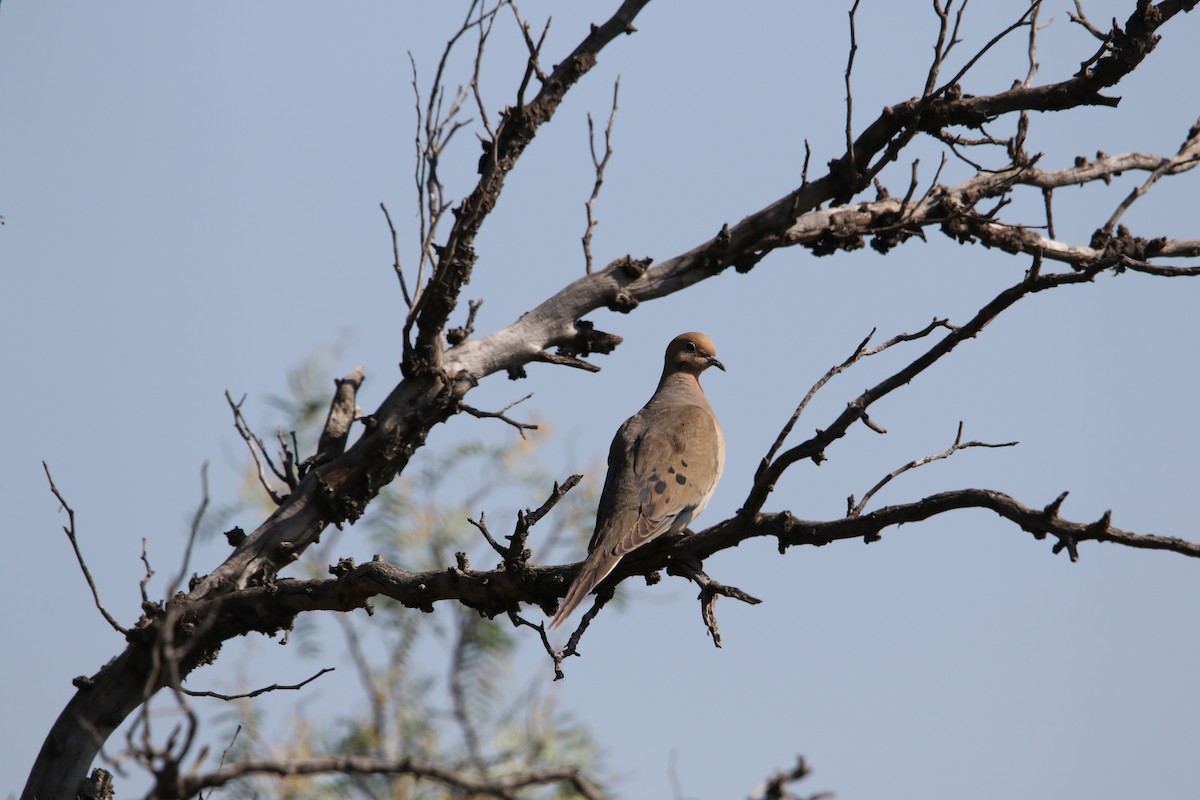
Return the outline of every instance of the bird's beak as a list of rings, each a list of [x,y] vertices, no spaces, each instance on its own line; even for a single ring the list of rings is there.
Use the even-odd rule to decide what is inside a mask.
[[[727,371],[723,363],[715,357],[709,357],[708,362],[710,366],[715,366],[723,371]]]

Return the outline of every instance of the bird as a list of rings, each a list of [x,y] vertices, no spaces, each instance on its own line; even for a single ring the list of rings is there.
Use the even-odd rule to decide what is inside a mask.
[[[703,333],[691,332],[674,337],[666,349],[662,374],[656,390],[645,406],[620,426],[610,446],[607,475],[598,505],[596,524],[585,559],[549,625],[552,629],[562,624],[596,586],[608,576],[626,554],[656,538],[684,531],[708,504],[724,469],[725,449],[723,432],[701,387],[699,377],[709,366],[727,370],[717,357],[714,343]]]

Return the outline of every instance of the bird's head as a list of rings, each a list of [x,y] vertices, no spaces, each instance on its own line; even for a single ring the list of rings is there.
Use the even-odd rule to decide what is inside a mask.
[[[715,366],[723,371],[727,368],[717,359],[715,345],[705,334],[694,332],[678,335],[668,346],[665,357],[665,373],[683,372],[698,376],[710,366]]]

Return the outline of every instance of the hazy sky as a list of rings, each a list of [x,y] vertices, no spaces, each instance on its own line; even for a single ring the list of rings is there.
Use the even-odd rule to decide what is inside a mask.
[[[41,471],[45,459],[77,513],[81,544],[106,604],[127,625],[138,616],[142,538],[159,572],[152,592],[177,568],[207,461],[214,505],[235,503],[243,454],[222,393],[247,394],[248,416],[266,431],[279,418],[266,399],[286,392],[288,370],[322,347],[337,347],[330,378],[364,364],[363,409],[372,410],[397,380],[403,310],[379,201],[389,203],[410,265],[414,255],[412,51],[424,86],[464,7],[457,3],[81,3],[5,0],[0,15],[0,258],[6,288],[0,295],[0,414],[8,425],[0,485],[8,520],[9,568],[0,586],[2,796],[17,792],[76,675],[93,673],[123,645],[96,614]],[[764,776],[804,753],[816,771],[804,791],[835,790],[839,798],[1193,797],[1200,700],[1192,689],[1199,665],[1200,566],[1179,556],[1086,544],[1077,565],[989,513],[974,510],[887,532],[882,542],[777,551],[761,540],[710,559],[708,574],[763,598],[763,605],[718,604],[725,649],[712,648],[688,583],[672,577],[650,590],[629,585],[627,611],[602,615],[554,691],[560,704],[593,727],[628,798],[669,797],[672,757],[686,798],[744,798]],[[615,152],[597,209],[596,258],[674,256],[797,186],[808,139],[815,176],[843,147],[847,4],[775,2],[652,2],[631,36],[616,40],[523,159],[477,243],[480,260],[466,297],[485,299],[476,328],[492,332],[582,273],[583,204],[592,183],[585,114],[606,117],[616,75],[622,79]],[[832,519],[892,468],[948,446],[961,419],[969,438],[1022,442],[1016,449],[970,451],[892,482],[875,506],[968,486],[1000,489],[1035,507],[1070,489],[1063,516],[1089,522],[1112,508],[1115,526],[1195,539],[1200,427],[1194,410],[1200,282],[1126,274],[1029,298],[871,414],[886,436],[855,426],[822,466],[795,464],[766,508]],[[552,473],[563,476],[599,464],[614,430],[652,392],[665,342],[682,330],[705,330],[730,370],[704,379],[729,441],[727,473],[702,521],[717,522],[739,509],[757,463],[805,390],[876,326],[881,338],[922,327],[936,314],[960,322],[1023,274],[1029,260],[949,243],[934,230],[883,258],[870,250],[818,259],[800,248],[773,254],[748,275],[727,274],[624,316],[601,311],[590,318],[627,341],[594,374],[536,365],[522,384],[490,377],[470,402],[494,408],[533,390],[527,413],[550,422],[539,453]],[[1118,89],[1120,107],[1034,117],[1030,147],[1053,169],[1100,150],[1174,153],[1200,112],[1194,53],[1200,24],[1195,14],[1171,21],[1146,65]],[[856,127],[920,91],[936,31],[929,2],[862,2],[854,80]],[[1139,235],[1197,238],[1198,174],[1166,179],[1124,217]],[[1125,175],[1111,185],[1059,192],[1055,212],[1060,238],[1083,243],[1143,175]],[[1042,15],[1041,81],[1066,78],[1097,44],[1066,18],[1072,2],[1050,2]],[[840,377],[819,395],[794,438],[828,424],[850,398],[921,351],[918,343]],[[553,64],[617,3],[521,3],[529,20],[555,16],[544,52]],[[523,45],[507,17],[489,47],[484,91],[492,111],[513,100]],[[974,94],[1006,88],[1027,70],[1023,39],[986,56],[963,88]],[[271,644],[250,643],[251,685],[306,678],[314,665]],[[957,65],[1019,14],[1014,3],[969,6]],[[443,172],[455,197],[469,188],[479,147],[465,130],[447,156]],[[430,436],[428,452],[459,437],[511,438],[505,426],[460,418]],[[349,674],[312,688],[314,702],[363,702]],[[1128,16],[1134,0],[1086,3],[1097,25]],[[335,539],[334,556],[371,557],[351,527]],[[518,685],[550,667],[530,640]],[[244,659],[192,675],[207,687],[228,680]],[[1023,197],[1012,218],[1040,222],[1040,197]],[[193,569],[211,570],[225,549],[205,542]],[[938,151],[920,142],[922,186],[932,179]],[[264,699],[275,720],[287,720],[296,699]],[[893,195],[907,189],[907,160],[886,176]],[[467,78],[467,54],[450,64],[454,82]],[[260,520],[249,510],[229,521],[250,529]],[[510,520],[514,508],[495,507],[488,518]],[[952,162],[942,181],[967,174]]]

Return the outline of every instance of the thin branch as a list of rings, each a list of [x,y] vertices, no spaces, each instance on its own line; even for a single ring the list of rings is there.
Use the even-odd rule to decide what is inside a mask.
[[[380,202],[380,207],[384,214],[390,233],[393,255],[393,269],[397,276],[405,303],[410,312],[414,303],[406,283],[400,257],[398,235],[385,202]]]
[[[848,14],[850,44],[844,76],[846,95],[845,137],[847,149],[847,166],[850,172],[850,183],[857,182],[859,172],[855,159],[853,124],[852,70],[857,50],[856,29],[856,14],[861,0],[855,0]]]
[[[290,490],[294,490],[299,482],[299,476],[296,471],[298,459],[297,455],[296,434],[294,430],[289,433],[293,444],[289,445],[282,426],[276,428],[277,439],[280,445],[280,465],[284,481]]]
[[[1028,19],[1036,10],[1041,2],[1033,2],[1020,18],[994,36],[948,81],[935,91],[934,95],[942,95],[949,91],[951,87],[958,85],[962,79],[974,66],[977,62],[997,44],[1019,28],[1029,24]]]
[[[484,9],[481,5],[477,22],[479,37],[474,62],[474,69],[470,86],[475,99],[481,122],[490,140],[494,143],[496,139],[496,134],[490,122],[489,116],[482,95],[480,84],[483,56],[486,43],[496,19],[498,10],[504,3],[500,2],[494,10],[488,15],[485,23]]]
[[[412,74],[411,84],[413,91],[416,116],[414,142],[415,155],[413,177],[418,215],[418,235],[420,243],[417,273],[412,295],[408,302],[408,311],[406,315],[406,323],[414,317],[417,303],[423,290],[425,265],[429,257],[428,238],[427,234],[429,222],[426,215],[425,188],[429,167],[422,135],[423,127],[423,116],[422,99],[416,62],[410,50],[409,55]],[[408,334],[407,326],[404,335],[407,341]]]
[[[277,505],[281,505],[285,498],[277,493],[267,481],[263,465],[264,460],[278,479],[286,482],[284,474],[277,469],[268,452],[263,441],[252,432],[241,411],[241,407],[245,400],[245,396],[239,401],[235,402],[227,389],[225,395],[228,404],[234,416],[235,428],[246,444],[256,465],[257,476],[260,484],[272,501]]]
[[[224,749],[218,764],[218,769],[223,768],[227,761],[229,753],[236,741],[242,730],[242,725],[239,723],[236,727],[234,732],[229,742]],[[203,800],[205,796],[202,792],[198,792],[198,797]],[[210,799],[213,792],[209,792]]]
[[[149,599],[147,589],[149,583],[155,573],[148,560],[147,545],[147,539],[142,537],[142,552],[141,557],[145,570],[144,576],[139,582],[139,587],[142,599],[144,605],[150,603]]]
[[[866,348],[875,333],[874,328],[844,361],[829,368],[823,376],[810,388],[776,438],[761,461],[755,476],[756,481],[763,475],[790,434],[805,409],[818,391],[837,375],[845,371],[859,361],[882,352],[898,344],[923,338],[939,328],[952,329],[947,320],[934,318],[926,327],[914,333],[902,333],[873,348]]]
[[[679,777],[677,764],[678,760],[678,750],[674,747],[669,751],[667,771],[672,789],[672,800],[686,800],[683,789],[682,782]]]
[[[319,672],[296,684],[288,685],[274,684],[244,693],[228,695],[211,691],[200,691],[183,688],[179,690],[189,697],[208,697],[228,701],[253,698],[269,692],[289,690],[299,690],[308,684],[327,673],[335,671],[335,668],[322,668]]]
[[[1074,5],[1076,10],[1074,14],[1068,12],[1068,17],[1070,21],[1081,26],[1090,33],[1093,37],[1102,42],[1108,43],[1108,35],[1091,24],[1084,12],[1080,0],[1074,0]]]
[[[947,46],[947,38],[950,28],[949,18],[953,4],[952,0],[943,8],[938,0],[933,0],[933,8],[938,20],[938,34],[933,46],[934,56],[930,65],[921,97],[930,97],[933,93],[937,80],[950,48],[956,43],[957,39],[956,35],[950,34],[950,42]],[[965,2],[959,11],[959,21],[965,6]],[[957,30],[957,21],[954,29]]]
[[[757,513],[787,467],[801,459],[811,459],[817,464],[825,459],[824,451],[827,446],[843,436],[854,422],[861,420],[873,402],[909,382],[964,341],[974,338],[999,314],[1025,296],[1059,286],[1091,281],[1104,267],[1093,266],[1076,272],[1032,275],[1002,292],[978,311],[969,322],[961,326],[942,325],[949,328],[949,333],[908,365],[861,394],[847,405],[833,423],[805,442],[778,455],[764,460],[756,473],[754,483],[740,513],[746,517]],[[852,364],[866,344],[865,340],[848,362]],[[929,330],[939,326],[931,324]]]
[[[619,77],[614,82],[612,104],[607,124],[604,133],[604,157],[597,156],[593,117],[588,113],[587,120],[590,152],[595,174],[595,179],[591,193],[585,204],[587,225],[581,241],[585,257],[585,274],[591,274],[593,269],[593,259],[591,245],[593,233],[597,223],[594,213],[594,207],[604,181],[605,170],[613,153],[612,136],[616,114],[618,109]]]
[[[556,667],[556,681],[562,678],[561,664],[567,658],[573,656],[579,657],[578,645],[583,635],[600,612],[614,597],[615,589],[619,582],[610,575],[597,589],[593,594],[593,604],[581,617],[576,629],[571,633],[566,644],[554,659]],[[570,581],[565,581],[562,586],[560,594],[565,594]]]
[[[202,521],[210,501],[207,472],[209,465],[205,461],[201,467],[201,499],[193,515],[179,573],[169,584],[166,594],[168,598],[173,597],[182,585],[190,567],[192,552],[200,531]],[[178,686],[178,679],[171,684]]]
[[[1027,43],[1027,58],[1028,64],[1027,73],[1022,84],[1026,89],[1032,86],[1033,79],[1039,67],[1037,56],[1038,17],[1041,9],[1041,0],[1034,0],[1029,23],[1029,33]],[[1016,133],[1009,148],[1010,160],[1015,164],[1022,164],[1029,160],[1024,149],[1030,122],[1029,112],[1024,110],[1019,113]]]
[[[1050,239],[1057,239],[1054,225],[1052,189],[1047,188],[1042,190],[1043,200],[1045,210],[1046,226],[1047,234]]]
[[[1140,260],[1122,256],[1117,263],[1123,268],[1132,271],[1163,277],[1193,277],[1200,276],[1200,266],[1184,267],[1164,267]],[[1196,242],[1196,249],[1200,251],[1200,242]]]
[[[573,474],[560,484],[556,480],[547,499],[535,510],[518,511],[513,534],[505,537],[510,541],[507,546],[500,545],[487,528],[485,514],[481,512],[479,521],[468,518],[468,522],[477,529],[496,553],[501,556],[506,568],[513,572],[524,570],[532,554],[526,547],[528,536],[532,528],[561,501],[566,494],[582,480],[582,474]]]
[[[699,560],[683,558],[673,560],[667,567],[668,574],[678,575],[694,582],[701,589],[698,598],[703,622],[713,641],[715,647],[721,648],[721,638],[715,614],[715,606],[718,596],[726,596],[753,605],[761,604],[761,600],[736,587],[725,585],[710,578],[702,569]]]
[[[414,180],[418,197],[420,254],[416,279],[403,333],[404,343],[409,344],[412,328],[426,289],[425,278],[426,267],[434,262],[436,253],[435,241],[440,223],[451,206],[438,172],[441,157],[458,131],[471,122],[458,118],[468,94],[467,87],[459,87],[449,106],[445,105],[445,75],[450,56],[460,39],[473,29],[480,29],[480,38],[476,50],[476,69],[478,69],[487,37],[484,28],[489,31],[503,2],[488,10],[484,0],[473,0],[458,30],[448,40],[443,50],[423,108],[415,58],[409,53],[412,70],[412,84],[416,105],[416,161]],[[482,111],[482,100],[476,80],[472,87]],[[485,118],[484,124],[490,131],[490,124]],[[494,138],[492,152],[497,152]]]
[[[501,545],[498,542],[491,534],[486,523],[486,516],[485,512],[481,512],[479,521],[468,517],[467,522],[477,529],[496,553],[502,557],[507,557],[509,549]]]
[[[82,572],[92,594],[95,606],[112,629],[124,636],[129,635],[129,630],[117,622],[104,606],[99,597],[98,590],[78,544],[76,533],[74,509],[67,503],[57,487],[52,477],[47,463],[43,461],[43,468],[47,478],[51,492],[68,515],[68,525],[62,527],[67,536]]]
[[[947,145],[953,155],[968,166],[980,173],[988,172],[989,171],[980,163],[966,156],[959,148],[960,142],[956,141],[954,137],[944,136],[939,131],[935,136]]]
[[[554,649],[549,640],[544,623],[535,624],[510,609],[507,614],[514,627],[528,627],[534,630],[539,634],[540,640],[546,652],[552,660],[555,681],[563,679],[565,675],[562,669],[562,664],[565,654]]]
[[[452,328],[447,331],[446,339],[448,344],[452,346],[456,346],[467,340],[474,333],[475,327],[474,327],[477,314],[483,303],[482,299],[468,301],[468,312],[467,317],[463,326]]]
[[[1162,176],[1175,174],[1192,169],[1200,160],[1200,120],[1198,120],[1189,131],[1188,136],[1174,157],[1167,159],[1139,186],[1134,188],[1115,210],[1102,228],[1104,232],[1111,233],[1120,219],[1132,204],[1146,193]]]
[[[963,422],[959,421],[956,437],[951,446],[944,451],[911,461],[893,471],[878,481],[871,489],[867,491],[859,502],[855,504],[853,496],[847,499],[847,517],[858,517],[872,497],[892,480],[907,471],[918,468],[932,462],[948,458],[961,450],[978,447],[991,448],[1000,448],[1013,447],[1020,443],[1015,441],[1003,443],[987,443],[974,440],[962,443]]]
[[[910,183],[905,195],[901,202],[897,217],[902,221],[904,220],[911,200],[914,195],[919,182],[919,170],[920,159],[914,159],[911,165],[911,174]]]
[[[525,72],[517,92],[517,99],[516,108],[523,108],[525,104],[525,94],[531,78],[536,76],[541,84],[545,84],[547,77],[539,63],[540,55],[551,24],[551,17],[547,17],[541,34],[536,43],[532,38],[529,25],[521,16],[519,9],[513,1],[508,3],[522,33],[528,52]]]
[[[461,410],[477,418],[491,418],[498,419],[515,428],[523,440],[526,430],[538,430],[537,424],[519,422],[508,417],[505,412],[534,396],[530,393],[519,399],[510,403],[498,411],[484,411],[473,407],[464,403],[460,403]]]

